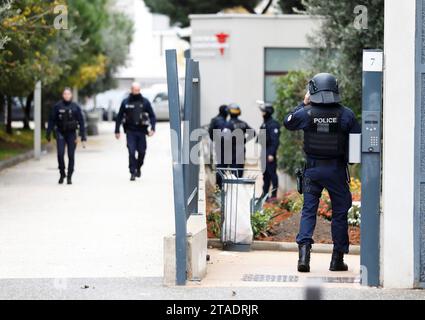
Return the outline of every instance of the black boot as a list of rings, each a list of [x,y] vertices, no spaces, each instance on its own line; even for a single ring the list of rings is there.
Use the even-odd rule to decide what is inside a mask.
[[[135,181],[136,179],[136,175],[137,174],[133,173],[131,175],[130,181]]]
[[[59,184],[63,184],[64,182],[65,177],[66,179],[66,174],[64,173],[60,173],[60,178],[58,182]]]
[[[346,265],[344,262],[344,254],[345,253],[334,250],[332,254],[332,257],[329,270],[332,271],[347,271],[348,269],[347,263]]]
[[[141,169],[138,169],[136,172],[136,177],[139,178],[141,177]]]
[[[68,185],[72,185],[72,175],[68,174],[67,179],[67,183]]]
[[[311,244],[303,244],[299,245],[299,251],[298,270],[300,272],[310,272],[310,260]]]

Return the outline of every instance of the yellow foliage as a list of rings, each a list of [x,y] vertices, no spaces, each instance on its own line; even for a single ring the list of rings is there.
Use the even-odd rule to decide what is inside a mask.
[[[83,64],[79,69],[75,76],[71,78],[71,85],[77,87],[82,88],[91,83],[95,82],[100,76],[104,75],[106,71],[107,61],[107,57],[101,54],[97,56],[93,63]]]

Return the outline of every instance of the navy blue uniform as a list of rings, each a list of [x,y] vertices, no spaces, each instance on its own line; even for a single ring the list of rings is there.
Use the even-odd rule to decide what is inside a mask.
[[[302,103],[284,119],[284,126],[290,130],[304,130],[304,150],[306,154],[306,163],[303,186],[304,194],[304,202],[300,225],[300,230],[296,240],[298,244],[313,244],[314,242],[312,238],[316,223],[316,218],[320,197],[324,188],[328,190],[332,204],[332,237],[335,251],[348,253],[349,246],[347,214],[352,204],[352,198],[349,186],[349,177],[347,165],[348,153],[348,139],[349,133],[361,133],[360,126],[351,110],[338,104],[319,106],[306,106]]]
[[[271,115],[265,118],[264,122],[260,128],[261,130],[265,130],[266,136],[266,164],[265,169],[263,173],[263,196],[269,193],[270,185],[272,185],[272,198],[277,197],[278,184],[277,167],[277,162],[276,158],[277,150],[279,146],[280,129],[280,125]],[[269,161],[268,156],[273,156],[274,161]]]
[[[226,115],[220,114],[211,120],[208,131],[210,139],[215,142],[216,165],[216,169],[218,170],[229,167],[229,164],[225,164],[225,158],[224,139],[222,135],[225,130],[227,130],[228,124],[226,119]],[[217,171],[216,176],[216,184],[222,189],[222,180],[221,176]]]
[[[77,135],[76,131],[79,127],[79,130],[82,141],[86,141],[85,127],[84,120],[81,109],[76,103],[63,100],[57,103],[56,103],[50,113],[46,135],[48,141],[50,141],[51,133],[54,131],[57,144],[57,155],[59,168],[61,175],[65,175],[65,171],[66,167],[64,158],[65,154],[65,148],[67,148],[68,158],[68,176],[71,177],[74,171],[75,159],[75,154]]]
[[[138,95],[134,95],[130,94],[128,98],[124,99],[121,104],[119,112],[116,118],[116,122],[115,133],[119,133],[121,124],[124,123],[124,128],[127,138],[127,146],[129,154],[129,169],[131,174],[134,174],[139,171],[143,165],[147,147],[146,136],[148,133],[148,127],[151,126],[151,130],[155,132],[156,117],[149,101],[140,94]]]
[[[240,178],[243,176],[243,172],[245,159],[246,150],[245,145],[249,139],[253,139],[254,135],[247,137],[247,130],[253,130],[245,121],[241,120],[237,117],[232,116],[228,122],[227,127],[233,134],[235,130],[240,130],[244,133],[244,137],[243,146],[241,143],[236,137],[232,137],[232,155],[231,168],[236,169],[241,169],[236,171],[236,176]]]

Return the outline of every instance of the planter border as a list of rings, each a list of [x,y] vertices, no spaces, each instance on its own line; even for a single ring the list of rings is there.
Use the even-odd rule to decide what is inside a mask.
[[[23,153],[13,157],[0,161],[0,171],[10,168],[28,160],[34,158],[34,150],[30,150]],[[53,147],[47,145],[42,147],[42,152],[45,153],[51,151]]]
[[[295,243],[290,242],[260,241],[254,241],[251,247],[253,251],[254,250],[273,251],[277,251],[298,252],[298,245],[294,242]],[[332,253],[333,249],[333,245],[329,244],[319,244],[313,244],[312,252],[317,253]],[[222,245],[220,240],[216,238],[211,238],[213,239],[208,239],[208,248],[216,248],[221,249]],[[360,255],[360,245],[350,245],[350,255]]]

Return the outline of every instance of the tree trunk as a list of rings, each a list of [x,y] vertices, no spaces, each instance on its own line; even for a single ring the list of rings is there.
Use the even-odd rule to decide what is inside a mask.
[[[6,96],[7,111],[6,128],[6,133],[11,134],[13,134],[12,127],[12,97],[10,96]]]
[[[3,93],[0,92],[0,125],[3,125],[5,122],[5,104],[4,97]]]
[[[30,122],[31,110],[32,102],[34,98],[34,96],[33,91],[32,93],[28,95],[24,109],[24,119],[23,121],[24,129],[30,129]]]

